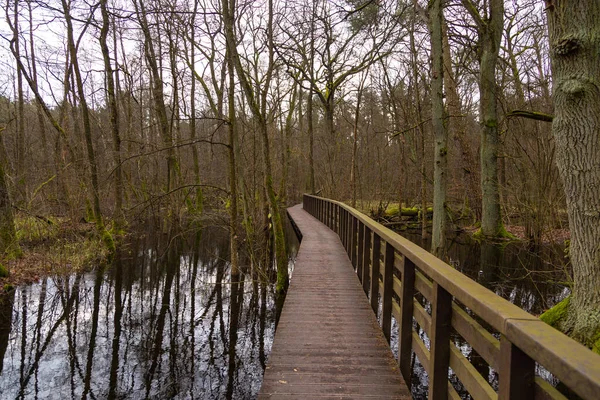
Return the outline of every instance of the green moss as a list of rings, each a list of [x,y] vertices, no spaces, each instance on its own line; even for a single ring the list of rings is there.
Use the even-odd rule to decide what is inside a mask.
[[[499,228],[498,237],[504,239],[515,240],[519,240],[516,236],[507,231],[503,225],[502,224]]]
[[[592,351],[600,355],[600,330],[598,330],[596,334],[592,340]]]
[[[509,240],[511,241],[520,239],[507,231],[503,225],[499,226],[496,236],[487,236],[483,234],[481,228],[474,232],[472,238],[478,241],[487,240]]]
[[[0,278],[4,278],[9,276],[9,272],[7,268],[2,264],[0,264]]]
[[[26,216],[20,215],[15,218],[15,226],[17,239],[22,242],[24,241],[29,242],[37,242],[55,238],[59,233],[60,231],[57,220],[51,217],[45,217],[43,219],[32,216]]]
[[[103,243],[104,243],[108,250],[110,254],[111,254],[115,253],[116,249],[116,247],[115,242],[112,235],[108,230],[104,229],[101,234]]]
[[[568,313],[570,301],[570,296],[569,296],[551,308],[540,315],[540,319],[547,324],[560,330],[559,326],[566,318]]]

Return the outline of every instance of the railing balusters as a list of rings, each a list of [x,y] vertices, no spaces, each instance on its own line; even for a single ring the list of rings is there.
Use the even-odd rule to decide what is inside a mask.
[[[381,318],[382,328],[385,337],[390,343],[391,333],[392,303],[393,281],[393,272],[395,256],[395,249],[391,244],[386,242],[385,246],[384,261],[383,286],[382,301],[382,314]],[[409,364],[409,370],[410,368],[410,362]]]
[[[358,267],[357,266],[358,234],[357,236],[358,230],[358,226],[359,222],[356,218],[352,216],[351,219],[352,228],[351,229],[351,261],[354,268]]]
[[[357,258],[357,262],[355,266],[358,277],[362,280],[362,273],[364,253],[365,249],[364,248],[364,243],[365,239],[364,234],[365,227],[363,223],[358,222],[358,227]]]
[[[371,307],[377,316],[378,311],[379,289],[380,261],[381,239],[377,233],[373,232],[372,254],[371,263],[371,280],[370,299]]]
[[[361,280],[363,288],[368,297],[369,291],[369,279],[371,252],[371,246],[372,234],[371,229],[365,226],[363,229],[363,236],[364,234],[363,243],[362,271]]]
[[[535,362],[521,350],[513,344],[502,334],[500,342],[499,390],[499,400],[511,400],[530,399],[534,398]]]
[[[413,302],[415,274],[415,264],[409,259],[403,256],[403,261],[400,268],[401,276],[401,289],[400,298],[401,316],[398,326],[399,332],[398,347],[399,366],[402,374],[410,388],[411,364],[412,343],[413,321]],[[395,256],[391,260],[392,266],[392,271],[390,271],[393,275],[393,268],[395,261]],[[387,258],[386,260],[386,275],[387,273]],[[390,279],[393,285],[393,277]]]
[[[452,296],[442,287],[435,281],[433,283],[433,295],[431,300],[432,314],[431,318],[430,347],[429,395],[429,400],[445,400],[448,396],[448,374],[450,350],[450,331],[452,307]]]
[[[408,241],[384,228],[360,213],[341,203],[305,194],[303,201],[305,210],[338,234],[367,295],[372,309],[377,315],[379,297],[382,301],[381,326],[385,337],[390,343],[392,318],[398,317],[398,356],[399,368],[407,384],[410,385],[413,346],[428,374],[430,399],[459,398],[448,378],[450,362],[456,375],[473,397],[495,398],[494,390],[485,376],[481,376],[450,340],[450,333],[452,325],[475,349],[483,349],[483,357],[499,374],[498,399],[563,398],[556,388],[540,377],[535,377],[536,361],[577,394],[587,400],[595,400],[600,392],[600,364],[591,358],[598,357],[579,344],[540,322],[537,318],[507,302]],[[418,289],[431,302],[431,317],[413,296]],[[429,337],[429,349],[413,329],[415,318]],[[492,327],[490,331],[465,313],[464,306]],[[394,278],[397,259],[401,280]],[[500,342],[493,337],[494,332],[501,334]],[[399,298],[399,308],[393,299],[396,294]],[[384,254],[383,267],[379,258],[383,250]],[[380,274],[384,283],[380,289]]]

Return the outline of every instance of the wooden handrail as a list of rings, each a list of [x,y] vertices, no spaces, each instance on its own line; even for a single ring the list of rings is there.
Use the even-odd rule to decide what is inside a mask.
[[[400,369],[406,381],[410,382],[410,355],[413,350],[429,375],[429,399],[457,398],[457,394],[448,380],[448,368],[452,363],[454,372],[474,398],[526,399],[535,398],[566,398],[541,378],[535,376],[536,363],[542,366],[583,399],[596,400],[600,394],[600,356],[474,281],[420,247],[344,203],[310,195],[304,195],[303,202],[304,209],[338,233],[362,283],[367,296],[371,295],[371,304],[376,311],[377,297],[381,296],[383,305],[380,319],[385,336],[389,341],[392,315],[397,319],[399,327],[398,350]],[[451,326],[475,349],[480,348],[480,353],[499,374],[499,389],[497,394],[448,339]],[[418,287],[430,305],[431,315],[413,298]],[[429,338],[429,350],[413,329],[413,317]],[[459,304],[487,323],[493,330],[494,336],[470,316]],[[394,270],[400,275],[399,290],[395,282]],[[383,266],[380,258],[383,254]]]

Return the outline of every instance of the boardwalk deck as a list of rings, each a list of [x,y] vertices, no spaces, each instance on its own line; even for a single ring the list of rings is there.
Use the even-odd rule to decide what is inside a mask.
[[[299,205],[289,209],[289,213],[304,236],[296,260],[293,276],[277,329],[260,393],[258,399],[410,399],[410,395],[387,343],[339,238],[333,231],[306,212]]]

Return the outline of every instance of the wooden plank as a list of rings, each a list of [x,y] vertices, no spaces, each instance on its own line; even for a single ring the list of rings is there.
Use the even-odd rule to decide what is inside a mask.
[[[498,370],[500,347],[499,341],[461,308],[454,302],[452,306],[453,311],[452,316],[452,325],[456,330],[483,358],[492,368]]]
[[[412,342],[413,298],[414,288],[415,268],[413,263],[409,260],[405,260],[401,273],[402,282],[400,299],[401,317],[398,323],[399,336],[398,341],[398,354],[400,369],[405,380],[410,381],[411,369],[410,361],[411,355]]]
[[[538,319],[532,320],[506,320],[506,335],[510,341],[516,345],[528,355],[537,361],[583,399],[597,400],[600,392],[600,356],[551,327]]]
[[[368,296],[369,290],[369,279],[371,264],[371,253],[372,231],[368,228],[364,228],[363,250],[362,273],[361,277],[361,281],[363,286],[363,290]]]
[[[429,279],[419,271],[417,269],[415,280],[415,289],[419,292],[429,301],[431,301],[432,296],[433,284],[430,279]]]
[[[402,288],[401,290],[402,285],[400,279],[399,279],[395,276],[393,276],[393,290],[397,297],[398,296],[400,298],[402,294]]]
[[[534,398],[535,361],[526,354],[511,342],[506,336],[502,335],[500,342],[499,390],[499,399],[521,400]]]
[[[380,262],[381,244],[380,237],[375,233],[373,237],[372,252],[372,266],[371,281],[370,298],[371,307],[377,316],[379,305],[379,293],[380,271]]]
[[[350,230],[351,240],[351,255],[350,257],[353,268],[357,268],[357,251],[358,245],[357,241],[358,233],[357,235],[358,229],[358,225],[359,223],[357,218],[353,217],[351,219],[351,226]]]
[[[534,377],[535,387],[535,400],[567,400],[567,397],[561,393],[553,386],[550,383],[538,376]]]
[[[413,309],[414,317],[417,322],[421,328],[425,331],[425,333],[429,336],[430,331],[431,327],[431,317],[419,302],[415,299],[413,299]]]
[[[430,353],[426,346],[419,336],[414,330],[411,334],[412,338],[411,342],[412,344],[412,348],[424,369],[429,375],[430,361]]]
[[[351,266],[348,256],[335,233],[300,208],[293,207],[288,212],[304,235],[297,256],[294,272],[276,331],[270,356],[259,396],[260,399],[275,398],[371,398],[375,392],[379,398],[410,399],[410,394],[402,378],[390,348],[379,327],[375,315],[358,279]]]
[[[385,243],[383,280],[382,303],[382,313],[381,317],[382,325],[382,330],[388,342],[390,342],[391,332],[392,297],[393,285],[393,274],[395,249],[388,243]]]
[[[449,346],[452,296],[442,287],[436,282],[434,282],[431,302],[432,306],[431,327],[429,336],[430,340],[430,362],[429,385],[429,399],[434,400],[442,400],[447,399],[447,385],[449,362],[450,348]]]
[[[482,399],[487,400],[494,400],[498,398],[497,394],[487,381],[475,368],[454,344],[451,340],[449,343],[450,349],[450,357],[449,364],[452,369],[474,400],[478,400]]]
[[[360,280],[362,278],[362,274],[364,258],[363,254],[365,250],[364,245],[364,239],[365,241],[364,233],[365,227],[363,223],[359,222],[358,224],[357,247],[357,257],[356,272]]]

